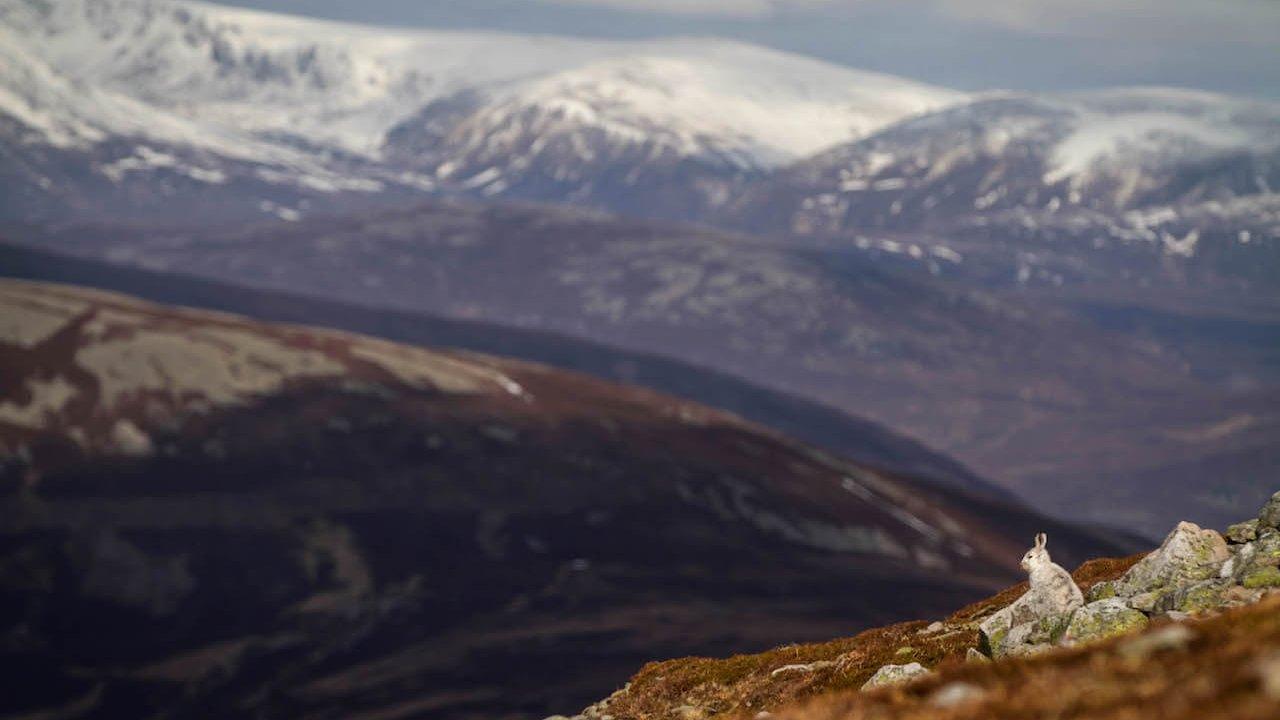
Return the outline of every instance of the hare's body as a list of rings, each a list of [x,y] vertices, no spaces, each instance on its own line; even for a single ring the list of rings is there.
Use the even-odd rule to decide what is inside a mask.
[[[1024,556],[1020,565],[1029,572],[1030,589],[1026,595],[1037,595],[1046,607],[1061,608],[1055,612],[1069,612],[1083,605],[1083,595],[1068,571],[1052,561],[1046,548],[1047,537],[1042,532],[1036,536],[1036,544]]]

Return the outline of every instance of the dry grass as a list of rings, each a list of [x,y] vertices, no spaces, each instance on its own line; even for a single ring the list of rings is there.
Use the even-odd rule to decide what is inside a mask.
[[[779,720],[1019,720],[1034,718],[1106,720],[1274,720],[1280,717],[1280,597],[1272,597],[1258,604],[1187,624],[1193,635],[1187,644],[1139,653],[1139,635],[1074,649],[1059,650],[1029,658],[945,669],[911,684],[863,693],[837,693],[775,713]],[[967,685],[971,699],[948,707],[939,707],[940,690]],[[1144,635],[1161,632],[1167,624],[1153,626]]]
[[[658,719],[724,715],[749,717],[761,710],[774,710],[815,696],[860,688],[883,664],[917,662],[940,671],[963,669],[966,650],[979,644],[975,622],[1016,600],[1027,589],[1024,583],[962,609],[942,621],[942,628],[928,631],[929,621],[914,621],[868,630],[854,637],[815,644],[785,646],[761,654],[735,656],[727,659],[689,658],[647,664],[632,680],[629,690],[616,699],[607,712],[616,719]],[[1083,564],[1073,575],[1083,589],[1119,576],[1143,556],[1137,555],[1128,558],[1096,560]],[[793,665],[808,665],[808,668],[782,669]]]

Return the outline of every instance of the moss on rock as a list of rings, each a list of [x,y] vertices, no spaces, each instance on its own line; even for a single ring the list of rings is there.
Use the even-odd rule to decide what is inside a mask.
[[[1242,579],[1242,585],[1248,589],[1255,589],[1275,587],[1280,587],[1280,568],[1272,566],[1253,567],[1245,573]]]
[[[1119,598],[1110,598],[1091,603],[1077,610],[1066,629],[1064,640],[1070,643],[1081,643],[1092,642],[1133,632],[1146,627],[1149,621],[1143,613],[1128,607],[1124,600]]]

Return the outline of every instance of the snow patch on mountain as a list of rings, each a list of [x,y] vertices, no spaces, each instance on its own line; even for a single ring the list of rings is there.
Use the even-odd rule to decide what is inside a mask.
[[[286,166],[315,176],[317,167],[344,157],[382,163],[387,133],[433,101],[475,89],[494,101],[472,125],[490,128],[501,123],[498,115],[534,107],[565,122],[603,130],[622,143],[656,138],[680,154],[718,153],[752,165],[775,165],[830,144],[861,136],[900,118],[961,100],[958,93],[731,42],[711,40],[595,41],[558,37],[378,28],[171,0],[19,0],[0,6],[0,111],[32,129],[44,142],[61,147],[83,147],[117,134],[203,147],[236,158]],[[471,135],[500,143],[500,138],[477,131]]]

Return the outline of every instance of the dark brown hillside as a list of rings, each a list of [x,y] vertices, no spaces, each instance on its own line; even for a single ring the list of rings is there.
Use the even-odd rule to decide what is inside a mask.
[[[352,335],[148,304],[117,295],[62,286],[0,282],[0,451],[4,455],[0,492],[0,662],[14,682],[2,701],[7,715],[72,710],[88,717],[271,715],[297,717],[531,717],[586,704],[654,657],[744,651],[934,612],[1001,587],[1017,575],[1009,559],[1037,529],[1050,528],[1064,556],[1077,559],[1112,549],[1108,543],[1000,501],[979,499],[834,458],[706,407],[541,366],[458,352],[433,352]]]

